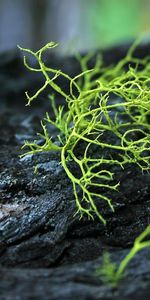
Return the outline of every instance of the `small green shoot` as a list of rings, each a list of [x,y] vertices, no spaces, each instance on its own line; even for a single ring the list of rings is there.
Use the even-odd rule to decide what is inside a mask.
[[[146,229],[135,239],[133,246],[129,252],[125,257],[120,263],[118,267],[116,263],[115,263],[111,261],[109,253],[104,253],[101,267],[96,271],[96,275],[101,277],[100,278],[104,281],[103,282],[108,284],[113,287],[118,287],[117,286],[122,279],[126,276],[126,269],[131,260],[134,258],[137,253],[147,247],[150,247],[150,240],[145,240],[149,235],[150,237],[150,225],[148,225]]]

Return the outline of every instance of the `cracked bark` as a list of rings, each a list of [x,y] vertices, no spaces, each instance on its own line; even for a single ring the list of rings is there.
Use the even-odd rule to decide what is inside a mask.
[[[22,143],[25,137],[35,138],[35,134],[39,129],[39,121],[47,107],[47,103],[42,101],[31,108],[30,112],[24,106],[24,90],[30,89],[36,79],[21,68],[22,62],[12,53],[6,55],[5,59],[0,58],[1,69],[0,80],[3,87],[0,92],[1,101],[0,122],[1,133],[0,141],[0,251],[1,279],[0,283],[1,299],[78,299],[111,299],[128,299],[129,295],[134,299],[141,299],[148,294],[150,279],[150,253],[148,249],[143,253],[139,254],[129,268],[129,274],[116,291],[104,286],[100,280],[95,275],[95,269],[100,265],[102,250],[109,250],[117,263],[125,254],[135,238],[149,223],[150,217],[150,181],[149,174],[142,175],[136,167],[128,167],[117,175],[121,182],[120,193],[115,195],[114,203],[116,212],[112,213],[105,207],[101,207],[107,220],[107,227],[103,226],[96,218],[95,221],[79,220],[78,216],[73,217],[76,210],[72,187],[65,173],[59,164],[59,153],[46,153],[21,159],[19,157]],[[73,60],[71,60],[73,70],[78,70]],[[34,174],[34,168],[38,164],[38,173]],[[106,58],[115,57],[114,51],[109,57],[107,53]],[[41,79],[36,77],[38,86]],[[141,49],[145,55],[147,48]],[[66,68],[71,68],[68,62]],[[11,77],[8,70],[12,70]]]

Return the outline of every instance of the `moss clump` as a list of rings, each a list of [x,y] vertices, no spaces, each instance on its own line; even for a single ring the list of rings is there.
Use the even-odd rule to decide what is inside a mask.
[[[30,53],[37,61],[38,67],[36,68],[29,65],[26,56],[24,56],[24,64],[30,71],[43,73],[44,79],[44,84],[34,95],[30,96],[26,93],[29,106],[49,85],[58,94],[62,96],[64,100],[66,109],[62,105],[57,108],[54,95],[50,97],[55,118],[51,118],[47,112],[46,117],[42,124],[43,132],[42,136],[43,140],[43,145],[39,145],[37,141],[32,142],[26,141],[24,147],[28,147],[29,151],[25,154],[32,154],[44,151],[60,151],[61,155],[61,163],[72,183],[77,207],[77,212],[81,217],[86,216],[93,219],[96,214],[105,225],[106,221],[98,207],[99,200],[107,203],[110,209],[114,211],[112,200],[108,195],[107,191],[117,191],[119,183],[115,181],[115,174],[111,171],[113,166],[123,168],[127,164],[137,164],[142,171],[150,169],[150,126],[149,122],[150,102],[150,58],[139,59],[133,56],[135,45],[131,47],[124,59],[114,66],[103,67],[101,58],[97,57],[96,63],[94,68],[89,71],[87,66],[90,56],[88,55],[80,59],[82,69],[81,73],[73,78],[61,71],[53,69],[46,65],[43,60],[43,54],[48,50],[58,45],[52,42],[36,52],[21,48],[24,52]],[[59,130],[58,141],[52,142],[47,130],[47,123],[49,123]],[[60,76],[65,77],[69,83],[69,93],[62,89],[56,80]],[[71,165],[71,161],[75,164],[78,170],[77,175],[72,172]],[[82,143],[82,149],[79,154],[78,148],[81,148]]]
[[[147,239],[150,235],[150,225],[148,225],[144,231],[135,239],[133,246],[129,252],[120,263],[119,266],[115,265],[117,264],[111,261],[109,253],[105,253],[103,256],[103,261],[101,267],[97,270],[96,275],[100,277],[104,282],[112,286],[112,287],[116,287],[123,278],[125,277],[126,273],[126,269],[131,260],[133,259],[138,252],[146,248],[146,247],[150,247],[150,240],[144,240]]]

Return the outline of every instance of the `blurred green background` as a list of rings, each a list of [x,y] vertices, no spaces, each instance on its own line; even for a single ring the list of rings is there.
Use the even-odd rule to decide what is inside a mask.
[[[47,42],[51,40],[60,42],[62,46],[60,48],[61,53],[65,53],[70,54],[77,51],[81,51],[98,48],[105,48],[124,43],[129,42],[140,35],[146,32],[148,40],[150,35],[150,0],[25,0],[0,0],[0,51],[2,51],[16,47],[16,43],[26,47],[38,48]]]

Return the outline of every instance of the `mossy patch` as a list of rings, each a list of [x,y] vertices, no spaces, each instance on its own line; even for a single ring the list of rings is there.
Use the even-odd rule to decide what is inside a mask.
[[[28,62],[26,56],[24,56],[24,64],[30,71],[43,73],[44,79],[44,84],[35,94],[31,96],[26,92],[29,106],[49,85],[56,92],[56,96],[50,95],[52,107],[55,118],[51,118],[47,112],[45,118],[41,123],[43,130],[43,134],[39,134],[43,141],[42,145],[38,143],[38,140],[33,142],[25,141],[24,147],[28,147],[28,152],[23,155],[36,153],[46,151],[60,151],[61,163],[72,184],[78,212],[82,218],[85,214],[86,217],[94,219],[95,215],[106,225],[106,221],[98,207],[99,201],[106,202],[111,210],[114,212],[113,199],[107,196],[107,190],[112,191],[116,191],[119,187],[119,182],[116,182],[115,173],[111,171],[113,165],[123,169],[126,164],[137,164],[142,171],[148,171],[150,167],[150,93],[149,89],[150,83],[150,58],[148,57],[141,59],[134,57],[134,50],[136,45],[132,46],[125,57],[117,65],[113,65],[106,67],[103,66],[102,58],[98,56],[94,68],[89,70],[87,65],[91,55],[83,57],[78,56],[82,69],[81,73],[73,78],[61,71],[51,68],[44,63],[43,54],[48,50],[58,45],[51,42],[35,53],[29,49],[19,48],[32,55],[37,62],[38,67],[32,67]],[[47,124],[50,124],[58,129],[59,133],[56,141],[53,142],[47,130]],[[69,93],[62,89],[57,80],[61,76],[67,79],[69,87]],[[57,107],[55,101],[58,93],[63,97],[65,104]],[[70,165],[71,161],[75,163],[78,170],[77,175],[72,172]],[[79,153],[78,149],[82,142],[82,151]],[[92,150],[96,148],[96,152]]]

